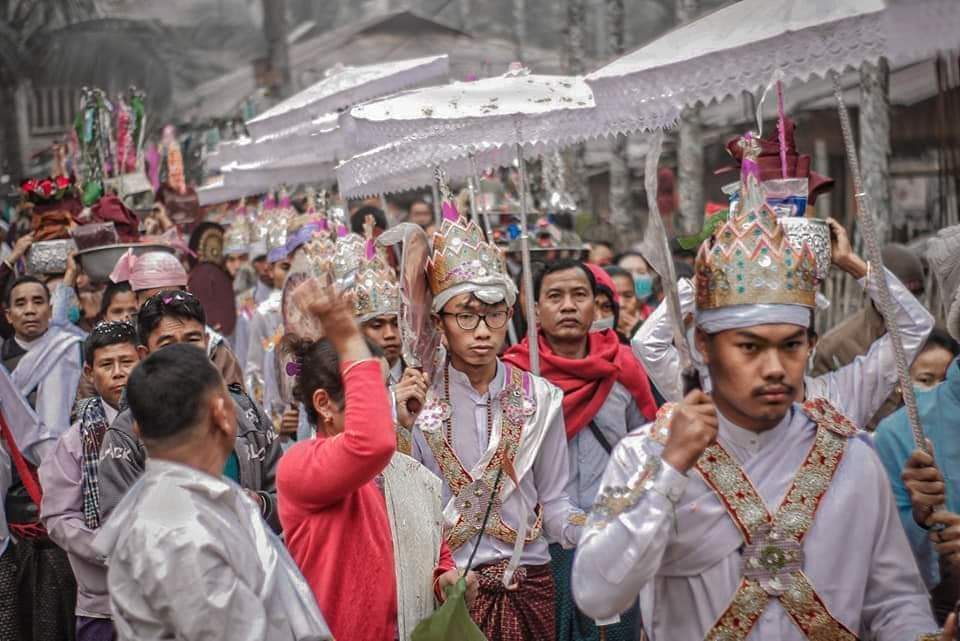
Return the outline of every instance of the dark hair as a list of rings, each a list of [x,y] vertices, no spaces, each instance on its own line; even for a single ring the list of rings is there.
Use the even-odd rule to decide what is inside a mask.
[[[141,345],[146,345],[150,334],[159,325],[163,318],[172,317],[182,320],[194,320],[205,326],[206,322],[204,310],[198,299],[191,293],[179,290],[165,290],[149,298],[140,309],[137,318],[137,329]]]
[[[539,301],[543,281],[545,277],[551,274],[572,269],[580,269],[585,275],[590,284],[591,294],[595,296],[597,291],[597,285],[595,277],[588,267],[581,261],[572,258],[563,258],[547,263],[539,270],[534,273],[534,300]]]
[[[106,321],[97,324],[87,337],[84,343],[84,355],[85,363],[92,366],[94,362],[95,354],[98,349],[118,344],[128,343],[136,347],[138,343],[137,338],[137,331],[133,324],[125,321]]]
[[[678,279],[683,278],[693,279],[695,275],[694,267],[688,263],[681,260],[674,260],[675,273]]]
[[[935,347],[939,347],[945,349],[955,357],[960,353],[960,343],[953,339],[947,331],[943,327],[935,326],[930,333],[924,346],[924,349]]]
[[[106,288],[103,293],[99,314],[101,318],[106,315],[107,311],[112,303],[114,298],[119,294],[129,292],[133,292],[131,285],[128,281],[122,281],[114,283],[112,281]]]
[[[416,204],[421,204],[433,210],[431,206],[424,198],[418,197],[412,200],[407,208],[408,212],[412,210]]]
[[[155,352],[135,367],[128,380],[126,392],[127,402],[144,440],[163,440],[180,435],[195,425],[200,418],[204,399],[210,392],[223,386],[221,375],[202,349],[190,344],[176,344]]]
[[[337,406],[342,406],[344,399],[343,381],[340,372],[340,363],[338,355],[331,341],[325,338],[316,341],[305,339],[293,334],[288,334],[283,338],[282,347],[283,351],[294,359],[299,366],[299,372],[296,376],[293,391],[294,399],[303,404],[311,424],[315,425],[319,419],[318,413],[313,406],[312,399],[316,390],[323,389]],[[384,358],[384,352],[375,342],[365,337],[365,341],[373,357]]]
[[[48,304],[51,299],[51,294],[48,286],[40,279],[32,275],[22,275],[14,280],[5,293],[5,302],[8,307],[12,307],[12,296],[14,289],[24,284],[34,283],[42,286],[46,294]]]
[[[388,226],[386,215],[381,209],[371,205],[365,205],[357,210],[351,215],[350,220],[351,232],[364,236],[364,223],[367,215],[372,215],[375,220],[375,227],[386,230]]]
[[[633,278],[632,274],[623,268],[616,265],[607,265],[603,267],[604,271],[612,278],[619,276],[629,278],[632,283]]]
[[[614,251],[614,247],[613,243],[607,240],[597,239],[599,240],[594,240],[588,241],[591,246],[602,246],[608,249],[612,252]]]

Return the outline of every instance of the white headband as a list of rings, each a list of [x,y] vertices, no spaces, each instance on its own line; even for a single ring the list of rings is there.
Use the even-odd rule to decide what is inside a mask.
[[[492,276],[481,281],[465,282],[448,288],[434,297],[432,307],[433,312],[437,313],[453,298],[461,294],[468,293],[473,295],[484,303],[492,305],[502,302],[506,302],[508,308],[513,306],[516,300],[517,292],[515,284],[507,276]]]
[[[696,323],[699,328],[708,334],[766,324],[791,324],[806,328],[810,328],[811,314],[811,309],[803,305],[789,304],[745,304],[705,310],[696,310]]]

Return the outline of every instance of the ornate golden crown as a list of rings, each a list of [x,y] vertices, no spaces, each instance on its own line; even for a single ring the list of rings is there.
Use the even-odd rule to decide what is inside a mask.
[[[722,225],[713,236],[701,245],[696,262],[696,305],[699,310],[713,309],[737,305],[772,303],[801,305],[813,308],[818,284],[816,255],[806,242],[795,248],[773,210],[764,203],[750,211],[738,214]]]
[[[493,277],[505,277],[506,273],[501,252],[496,246],[486,241],[482,230],[474,221],[467,222],[451,203],[443,203],[443,221],[439,231],[434,234],[432,255],[427,264],[427,271],[432,294],[436,296],[453,286],[469,282],[482,282]]]
[[[355,279],[354,302],[354,311],[360,322],[365,322],[379,316],[391,314],[399,314],[401,301],[399,288],[394,271],[386,261],[381,252],[377,252],[372,246],[373,240],[368,240],[365,255],[361,260]]]

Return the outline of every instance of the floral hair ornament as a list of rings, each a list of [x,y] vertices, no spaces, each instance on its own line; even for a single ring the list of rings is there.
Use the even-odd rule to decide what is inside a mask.
[[[285,368],[286,374],[290,377],[296,377],[300,375],[302,371],[302,365],[298,358],[287,362]]]

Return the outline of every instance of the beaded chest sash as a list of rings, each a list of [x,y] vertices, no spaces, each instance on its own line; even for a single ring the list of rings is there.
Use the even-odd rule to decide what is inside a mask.
[[[736,460],[718,442],[707,448],[694,466],[705,482],[719,498],[744,540],[742,574],[740,584],[730,603],[706,636],[706,641],[742,641],[747,638],[771,599],[777,599],[800,630],[812,641],[857,641],[857,635],[833,616],[802,569],[804,559],[803,540],[814,521],[817,510],[830,485],[845,451],[849,439],[858,429],[823,398],[804,402],[803,410],[817,425],[815,440],[776,513],[771,515],[753,483]],[[654,439],[663,442],[673,411],[664,407],[652,427]]]
[[[445,399],[434,398],[429,400],[418,418],[418,424],[450,489],[457,514],[454,524],[446,529],[445,537],[451,549],[457,549],[480,531],[489,501],[494,501],[485,534],[512,545],[516,543],[517,531],[502,520],[500,496],[491,496],[497,474],[502,465],[506,471],[511,469],[519,448],[525,422],[536,410],[534,400],[524,387],[524,371],[508,366],[508,382],[498,396],[502,431],[499,444],[480,477],[475,479],[461,462],[443,429],[444,423],[452,419],[452,409]],[[528,544],[540,536],[542,524],[542,508],[536,505],[536,521],[525,540]]]

